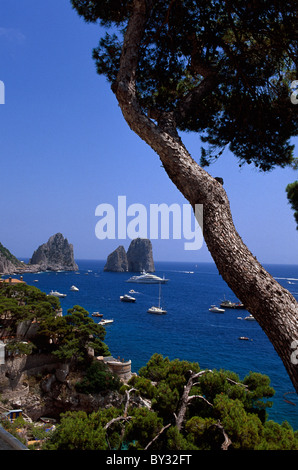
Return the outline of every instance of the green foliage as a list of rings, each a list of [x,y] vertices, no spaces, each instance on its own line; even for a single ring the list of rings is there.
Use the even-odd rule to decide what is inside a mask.
[[[252,2],[233,1],[227,2],[196,0],[168,0],[161,2],[151,1],[146,13],[146,23],[139,51],[136,80],[138,100],[145,113],[170,111],[174,113],[178,130],[199,132],[202,136],[203,148],[203,163],[208,163],[219,156],[223,149],[229,147],[241,163],[253,163],[262,170],[268,170],[276,166],[282,167],[294,163],[293,146],[290,142],[291,137],[297,135],[298,114],[297,109],[290,101],[290,83],[297,78],[297,51],[295,6],[291,0],[256,0]],[[133,8],[133,1],[97,0],[72,0],[73,7],[88,22],[98,22],[107,28],[112,26],[112,34],[105,32],[93,54],[99,73],[105,75],[112,84],[116,80],[126,25]]]
[[[177,387],[172,388],[166,381],[161,381],[156,387],[156,392],[155,397],[152,401],[152,406],[153,410],[157,411],[159,415],[167,420],[171,419],[174,413],[176,412],[180,397]]]
[[[197,450],[198,448],[191,440],[189,434],[187,434],[187,438],[180,432],[179,431],[176,426],[171,426],[167,431],[165,436],[166,440],[165,439],[162,447],[161,445],[161,449],[165,448],[169,451],[186,450]]]
[[[199,416],[194,416],[189,420],[188,420],[185,427],[187,434],[187,441],[192,443],[196,449],[205,450],[218,450],[223,442],[223,438],[222,434],[219,429],[216,425],[217,423],[214,418],[203,418]]]
[[[260,443],[256,448],[258,450],[297,450],[298,432],[294,432],[292,428],[287,421],[280,425],[270,420],[271,421],[266,422],[263,429],[263,438]]]
[[[156,394],[156,387],[152,384],[151,380],[148,379],[144,377],[138,376],[134,376],[130,379],[129,383],[132,387],[136,388],[144,398],[152,399]]]
[[[181,361],[177,359],[170,361],[168,357],[164,358],[162,355],[155,353],[150,359],[146,365],[140,369],[139,374],[141,377],[145,377],[154,382],[160,382],[164,380],[171,386],[175,386],[181,392],[186,381],[187,376],[189,376],[189,371],[198,372],[200,369],[198,363],[191,363],[187,361]]]
[[[126,432],[125,437],[126,441],[131,442],[135,441],[134,447],[141,449],[145,447],[158,433],[162,429],[163,425],[162,419],[158,415],[158,414],[151,411],[146,408],[142,408],[138,409],[134,409],[131,414],[134,417],[129,422],[126,428]]]
[[[25,445],[27,445],[27,442],[31,440],[43,440],[50,437],[52,431],[47,430],[48,425],[44,424],[45,425],[36,424],[29,422],[22,417],[18,417],[12,422],[8,419],[2,421],[2,426],[3,424],[4,429],[14,436],[21,442]]]
[[[108,450],[108,445],[105,438],[106,434],[103,428],[100,424],[100,413],[91,413],[88,416],[86,412],[81,411],[73,413],[68,412],[62,415],[61,423],[57,430],[53,435],[51,439],[45,443],[43,450]]]
[[[5,258],[13,263],[17,266],[22,266],[22,263],[13,255],[12,255],[10,251],[0,243],[0,254],[2,254]]]
[[[294,218],[296,222],[296,228],[298,231],[298,181],[296,181],[292,183],[287,185],[286,189],[287,195],[288,200],[294,212]]]
[[[155,383],[155,393],[151,388],[150,393],[152,397],[152,408],[159,413],[159,415],[166,419],[170,419],[176,411],[183,389],[191,370],[195,372],[199,371],[199,365],[196,363],[190,363],[187,361],[180,361],[177,359],[170,361],[167,357],[165,358],[161,355],[156,353],[151,358],[145,367],[141,368],[139,372],[140,378],[144,378]],[[135,387],[138,387],[138,383],[136,383]]]
[[[152,400],[152,409],[129,406],[126,417],[123,409],[111,408],[89,414],[81,412],[75,413],[66,413],[45,448],[61,450],[79,449],[143,449],[150,443],[150,451],[205,450],[220,450],[224,441],[230,440],[229,450],[250,450],[298,450],[298,431],[294,431],[286,421],[281,425],[272,421],[267,421],[263,412],[265,405],[271,405],[264,401],[275,393],[270,386],[268,377],[255,373],[250,373],[242,382],[234,372],[222,370],[202,373],[194,384],[190,397],[195,394],[201,396],[190,400],[182,427],[178,429],[175,418],[179,410],[184,387],[191,375],[191,371],[200,372],[198,364],[164,358],[158,354],[154,354],[146,366],[141,369],[142,375],[132,378],[128,385],[137,389],[137,393],[143,397]],[[93,392],[100,386],[102,379],[100,366],[96,363],[91,366],[86,375]],[[179,377],[177,389],[173,381],[174,376]],[[155,377],[155,381],[151,382],[149,376]]]
[[[0,312],[3,328],[12,337],[16,335],[17,327],[20,322],[28,321],[28,328],[33,320],[38,327],[30,347],[26,346],[27,354],[41,351],[54,354],[61,360],[68,360],[72,358],[82,362],[88,357],[87,351],[88,347],[94,348],[95,354],[105,356],[110,355],[109,349],[103,341],[105,337],[105,330],[102,325],[95,323],[84,308],[76,305],[63,316],[57,315],[60,305],[59,299],[53,296],[48,296],[35,287],[24,284],[16,285],[1,283],[0,288]],[[5,347],[13,353],[24,353],[25,344],[18,340],[18,346],[12,339]]]
[[[6,345],[6,350],[12,354],[15,355],[30,355],[34,349],[34,345],[30,342],[16,341],[13,340]]]
[[[252,450],[260,443],[262,427],[262,424],[258,417],[254,414],[247,413],[242,402],[238,399],[232,400],[225,395],[218,395],[214,401],[214,408],[213,412],[215,417],[219,419],[222,425],[233,444],[233,449]]]
[[[86,374],[82,381],[77,383],[76,386],[77,391],[83,393],[98,393],[103,391],[118,390],[120,389],[121,383],[119,377],[111,373],[107,366],[103,363],[99,361],[93,361],[86,371]]]

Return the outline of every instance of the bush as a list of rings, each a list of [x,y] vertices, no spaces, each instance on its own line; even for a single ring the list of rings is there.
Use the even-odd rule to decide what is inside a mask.
[[[120,389],[121,383],[119,377],[111,373],[107,366],[103,363],[98,361],[93,361],[86,371],[86,375],[81,382],[76,383],[76,389],[78,392],[87,394],[90,393],[97,393],[105,391],[112,391]]]

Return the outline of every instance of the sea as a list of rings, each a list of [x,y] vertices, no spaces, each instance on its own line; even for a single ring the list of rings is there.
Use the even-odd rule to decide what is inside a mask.
[[[201,368],[230,370],[236,372],[241,380],[251,371],[268,375],[275,392],[272,408],[268,410],[269,418],[279,423],[286,421],[298,431],[298,397],[282,362],[265,334],[257,322],[244,320],[248,315],[248,311],[226,309],[223,314],[209,312],[211,305],[218,306],[223,299],[239,302],[238,300],[219,274],[214,263],[168,262],[155,262],[156,275],[170,279],[161,289],[161,303],[168,313],[164,315],[147,314],[148,308],[158,303],[159,291],[159,284],[145,285],[125,282],[135,273],[120,273],[104,272],[105,260],[76,260],[80,270],[74,272],[48,272],[24,274],[24,281],[48,294],[54,289],[67,295],[59,300],[64,314],[76,304],[85,308],[91,317],[93,312],[100,312],[104,319],[114,319],[113,323],[106,325],[106,342],[112,355],[116,358],[132,361],[132,371],[138,373],[139,369],[146,364],[154,353],[158,353],[171,360],[176,358],[198,363]],[[298,300],[298,265],[266,265],[267,271]],[[120,296],[127,294],[132,289],[136,292],[132,294],[136,299],[136,303],[125,303],[120,301]],[[74,292],[69,289],[73,284],[80,290]],[[99,322],[100,318],[93,317],[94,321]],[[239,340],[244,336],[249,340]]]

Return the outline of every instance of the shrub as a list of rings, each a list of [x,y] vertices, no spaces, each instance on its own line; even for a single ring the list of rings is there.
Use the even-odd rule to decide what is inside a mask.
[[[98,361],[93,361],[86,371],[86,375],[81,381],[76,384],[76,390],[81,393],[95,393],[112,390],[119,390],[121,385],[119,377],[111,373],[107,366],[103,363]]]

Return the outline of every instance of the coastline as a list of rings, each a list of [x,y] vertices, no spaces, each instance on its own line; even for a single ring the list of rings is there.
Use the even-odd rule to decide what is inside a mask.
[[[292,385],[281,361],[268,339],[256,322],[246,322],[238,320],[238,313],[226,310],[224,315],[210,315],[209,306],[224,298],[234,301],[235,297],[219,275],[214,263],[182,262],[156,262],[156,273],[171,279],[162,290],[162,296],[167,306],[168,314],[164,316],[150,315],[146,313],[149,306],[153,305],[158,296],[158,289],[155,285],[134,287],[126,282],[131,273],[115,273],[103,271],[105,260],[77,260],[79,270],[75,272],[67,271],[63,272],[45,271],[37,273],[23,273],[25,282],[37,287],[48,294],[53,288],[68,295],[60,301],[64,313],[78,303],[90,313],[98,310],[107,318],[114,318],[113,324],[106,326],[106,341],[113,356],[131,360],[132,372],[138,372],[155,352],[174,358],[198,362],[200,367],[233,370],[242,378],[251,371],[263,373],[269,376],[273,387],[276,391],[270,416],[276,421],[281,422],[286,418],[294,428],[298,429],[298,403],[294,395],[289,395],[296,406],[284,402],[284,394],[292,391]],[[298,265],[273,265],[264,265],[274,277],[282,278],[278,281],[293,292],[298,294]],[[126,292],[128,285],[138,291],[136,304],[120,303],[119,297]],[[71,284],[79,287],[79,292],[69,292]],[[239,341],[238,336],[246,336],[254,341]],[[297,279],[293,284],[288,284],[288,279]]]

